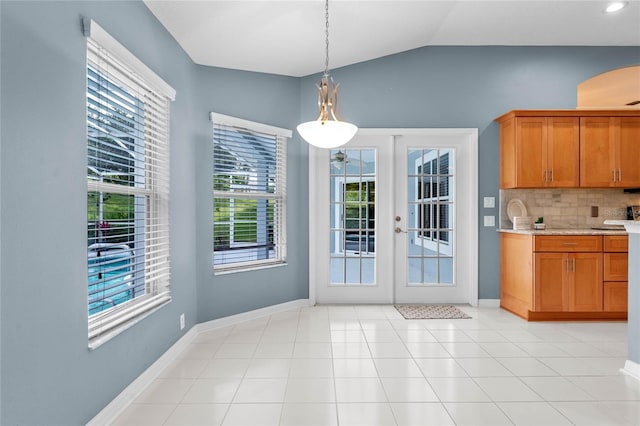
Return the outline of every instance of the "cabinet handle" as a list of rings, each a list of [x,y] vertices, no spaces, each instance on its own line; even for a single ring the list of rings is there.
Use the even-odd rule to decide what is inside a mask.
[[[545,169],[544,174],[544,179],[545,183],[548,182],[548,169]]]
[[[612,174],[613,178],[613,182],[616,182],[616,171],[617,170],[613,169]]]

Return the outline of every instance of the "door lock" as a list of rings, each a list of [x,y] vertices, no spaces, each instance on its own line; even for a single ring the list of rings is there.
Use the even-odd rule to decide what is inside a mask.
[[[400,222],[401,221],[401,217],[400,216],[396,216],[395,219],[396,222]]]

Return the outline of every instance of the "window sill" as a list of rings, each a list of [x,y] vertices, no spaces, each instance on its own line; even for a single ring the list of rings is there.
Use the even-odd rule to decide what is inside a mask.
[[[219,268],[220,269],[213,268],[213,274],[214,276],[231,274],[239,272],[245,272],[261,270],[281,267],[289,265],[286,261],[279,261],[281,262],[274,263],[256,264],[239,266],[235,267]]]
[[[137,324],[172,301],[170,296],[163,300],[157,305],[136,315],[132,318],[113,328],[107,332],[89,339],[88,346],[89,350],[95,350],[113,338]]]

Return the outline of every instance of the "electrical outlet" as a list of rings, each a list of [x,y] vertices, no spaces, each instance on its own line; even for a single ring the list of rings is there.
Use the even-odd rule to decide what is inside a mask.
[[[185,315],[186,314],[182,313],[179,318],[180,328],[180,330],[183,330],[185,327]]]
[[[495,225],[495,216],[484,216],[483,221],[484,223],[484,227],[494,227]]]
[[[483,202],[484,209],[485,208],[495,208],[495,197],[484,197]]]

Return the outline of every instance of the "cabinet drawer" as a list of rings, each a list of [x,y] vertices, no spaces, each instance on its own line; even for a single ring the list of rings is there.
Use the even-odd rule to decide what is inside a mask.
[[[604,282],[603,309],[606,312],[627,312],[628,308],[628,284],[625,282]]]
[[[628,253],[604,253],[604,281],[628,281]]]
[[[598,252],[602,251],[602,236],[535,236],[534,243],[534,250],[537,252]]]
[[[604,237],[604,252],[628,252],[628,236],[624,235],[616,236],[609,235]]]

